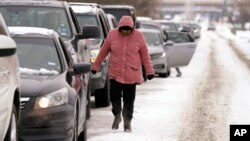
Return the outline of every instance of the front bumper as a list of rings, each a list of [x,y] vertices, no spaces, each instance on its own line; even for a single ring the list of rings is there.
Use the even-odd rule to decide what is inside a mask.
[[[167,58],[161,57],[157,58],[152,60],[152,64],[154,68],[156,74],[163,73],[167,73],[167,63],[166,59]]]
[[[30,100],[25,107],[22,109],[21,113],[22,112],[20,121],[18,129],[19,129],[19,137],[21,141],[52,141],[50,140],[57,141],[70,141],[72,140],[74,120],[74,106],[68,104],[50,108],[36,110],[32,108],[35,106],[31,106],[34,101]]]

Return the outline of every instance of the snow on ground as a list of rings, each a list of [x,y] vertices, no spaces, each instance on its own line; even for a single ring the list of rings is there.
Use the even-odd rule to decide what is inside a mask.
[[[246,54],[250,54],[250,47],[248,42],[242,40],[231,34],[228,28],[218,26],[216,32],[203,33],[202,38],[199,40],[197,49],[189,66],[181,68],[183,76],[179,78],[175,78],[176,74],[175,68],[171,70],[171,76],[168,78],[155,78],[152,80],[137,87],[137,94],[135,103],[134,116],[132,123],[132,133],[123,133],[123,124],[121,123],[119,129],[115,131],[111,129],[113,118],[111,111],[111,107],[104,108],[92,109],[92,116],[88,123],[88,141],[128,141],[179,141],[185,124],[186,117],[184,113],[191,111],[190,106],[194,94],[193,93],[195,88],[199,87],[199,81],[201,83],[208,69],[209,61],[209,53],[213,48],[216,53],[216,60],[222,74],[222,78],[226,78],[225,86],[220,87],[222,93],[225,88],[226,96],[228,91],[228,97],[223,96],[217,98],[229,98],[229,102],[219,103],[218,108],[226,108],[217,110],[225,111],[227,117],[223,117],[222,121],[227,123],[226,127],[222,127],[221,135],[217,135],[216,140],[221,141],[226,141],[229,136],[229,124],[250,124],[250,116],[249,112],[250,108],[249,95],[250,87],[250,71],[244,62],[238,58],[228,43],[227,38],[231,39],[239,43],[239,48]],[[227,39],[221,39],[217,34],[223,35]],[[214,47],[209,46],[212,40]],[[220,125],[207,125],[217,127]],[[216,96],[213,100],[217,100]]]

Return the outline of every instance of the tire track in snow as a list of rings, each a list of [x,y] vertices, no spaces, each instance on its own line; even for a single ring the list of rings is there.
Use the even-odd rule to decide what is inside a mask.
[[[243,53],[243,51],[241,51],[236,43],[231,39],[229,39],[217,33],[218,36],[223,39],[226,40],[226,41],[231,49],[232,49],[235,54],[239,59],[240,61],[246,65],[249,70],[250,70],[250,61],[247,57],[246,54]]]
[[[195,88],[192,101],[190,101],[190,105],[186,108],[188,108],[184,114],[183,118],[184,125],[182,130],[180,133],[178,141],[226,141],[224,135],[225,130],[229,127],[226,122],[227,112],[228,111],[227,107],[228,99],[226,95],[227,93],[227,89],[226,85],[224,81],[224,75],[221,73],[219,64],[218,64],[216,56],[217,54],[215,47],[215,41],[212,37],[211,42],[212,44],[208,46],[210,50],[209,55],[209,65],[207,69],[207,74],[204,74],[200,82],[198,82]]]

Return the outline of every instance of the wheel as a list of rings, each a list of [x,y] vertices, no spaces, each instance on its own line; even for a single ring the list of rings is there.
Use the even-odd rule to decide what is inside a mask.
[[[12,110],[11,119],[10,121],[8,130],[5,138],[4,141],[18,141],[17,130],[17,114],[15,105],[13,105]]]
[[[74,111],[75,115],[74,113],[74,119],[73,132],[73,136],[72,141],[77,141],[78,139],[78,109],[76,104],[75,109],[75,113]]]
[[[169,77],[171,73],[171,71],[169,67],[167,67],[167,77]]]
[[[95,90],[95,94],[94,92],[95,98],[95,106],[98,107],[105,107],[110,105],[110,93],[109,91],[110,87],[109,83],[109,79],[107,77],[106,82],[104,88]]]
[[[78,141],[87,141],[87,120],[86,120],[84,125],[83,126],[83,130],[80,134],[78,138]]]

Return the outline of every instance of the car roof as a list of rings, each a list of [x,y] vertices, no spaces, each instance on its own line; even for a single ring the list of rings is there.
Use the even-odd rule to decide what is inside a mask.
[[[32,27],[8,27],[9,31],[11,35],[12,36],[16,36],[14,37],[20,36],[35,37],[41,37],[50,38],[55,34],[57,33],[53,30],[48,29],[44,28]]]
[[[135,9],[135,7],[131,5],[102,5],[102,8],[107,8],[120,9]]]
[[[69,3],[75,13],[79,14],[82,13],[86,14],[87,13],[91,14],[92,13],[96,13],[98,9],[99,10],[102,10],[100,5],[99,5],[96,3]]]
[[[54,7],[64,7],[64,5],[68,2],[64,1],[48,0],[8,0],[4,1],[0,1],[0,5],[13,5],[28,6],[39,6]]]

